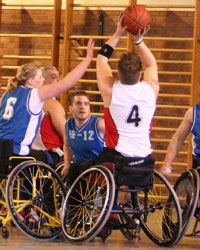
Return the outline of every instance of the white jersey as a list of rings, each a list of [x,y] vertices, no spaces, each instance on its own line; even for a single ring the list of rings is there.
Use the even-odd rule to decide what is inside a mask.
[[[105,114],[106,136],[106,147],[114,149],[122,154],[122,155],[132,157],[145,157],[152,153],[151,143],[150,139],[151,125],[153,117],[155,112],[156,106],[156,97],[155,93],[149,84],[143,81],[133,85],[126,85],[119,82],[115,82],[113,86],[112,98],[111,103],[109,107],[104,109]]]

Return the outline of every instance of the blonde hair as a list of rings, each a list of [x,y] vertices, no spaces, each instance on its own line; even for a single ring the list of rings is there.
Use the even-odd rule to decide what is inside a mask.
[[[26,84],[27,80],[35,76],[37,72],[40,67],[37,65],[33,63],[29,63],[22,65],[17,71],[17,72],[16,76],[9,79],[7,86],[7,92],[12,93],[16,90],[16,88],[20,86],[24,86]]]

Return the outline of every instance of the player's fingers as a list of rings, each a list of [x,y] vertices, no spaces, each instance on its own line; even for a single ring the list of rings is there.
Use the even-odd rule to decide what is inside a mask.
[[[118,17],[118,22],[122,22],[124,16],[124,12],[120,12],[119,16]]]

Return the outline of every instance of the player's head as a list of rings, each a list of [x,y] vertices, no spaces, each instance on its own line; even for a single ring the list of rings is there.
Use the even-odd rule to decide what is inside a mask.
[[[131,85],[136,83],[140,80],[142,67],[142,62],[139,56],[138,56],[134,53],[127,52],[127,53],[122,54],[122,55],[118,63],[118,73],[120,81],[122,84],[126,84]]]
[[[90,104],[89,97],[85,91],[79,90],[81,91],[75,91],[73,92],[68,96],[69,110],[72,114],[74,118],[80,121],[83,121],[88,119],[90,115]]]
[[[44,77],[43,79],[41,68],[37,65],[33,63],[29,63],[23,65],[18,68],[17,73],[15,77],[10,79],[7,86],[7,91],[10,93],[12,93],[16,88],[20,86],[24,86],[32,88],[36,88],[42,86],[42,85],[44,81]]]
[[[42,72],[44,79],[45,79],[44,84],[52,84],[58,81],[60,77],[60,75],[56,67],[52,66],[46,66],[48,67],[44,67],[42,70]]]

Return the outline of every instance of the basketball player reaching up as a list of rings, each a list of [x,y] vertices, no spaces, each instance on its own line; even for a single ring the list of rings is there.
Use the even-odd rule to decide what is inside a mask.
[[[108,62],[121,37],[127,29],[122,26],[122,22],[124,14],[120,14],[116,30],[112,37],[103,45],[97,57],[97,76],[98,86],[102,96],[104,104],[104,115],[106,130],[106,150],[111,150],[124,156],[133,157],[140,157],[144,158],[149,156],[152,152],[149,132],[156,107],[156,101],[159,90],[157,66],[155,58],[142,39],[144,34],[148,31],[147,27],[142,33],[140,29],[137,35],[131,35],[133,41],[138,51],[139,57],[134,53],[127,52],[122,55],[118,63],[118,74],[119,80],[115,81],[110,67]],[[145,68],[145,69],[142,81],[142,62]],[[113,158],[113,153],[111,152],[109,157]]]
[[[123,14],[120,14],[116,30],[112,37],[103,45],[97,56],[97,76],[98,86],[102,96],[104,104],[104,116],[106,132],[106,146],[97,158],[87,162],[81,163],[79,167],[74,170],[73,174],[69,173],[70,176],[76,177],[83,171],[91,166],[105,162],[109,162],[118,163],[119,157],[126,158],[130,161],[134,161],[135,157],[143,159],[150,157],[152,150],[150,139],[150,132],[151,124],[156,108],[156,101],[159,90],[157,66],[155,58],[142,39],[144,35],[149,29],[145,29],[143,32],[139,31],[137,35],[130,35],[138,50],[139,56],[134,53],[127,52],[121,55],[118,65],[118,74],[119,80],[115,81],[110,67],[108,62],[115,48],[120,40],[121,36],[125,33],[126,29],[122,25]],[[144,75],[142,81],[142,62],[145,67]]]

